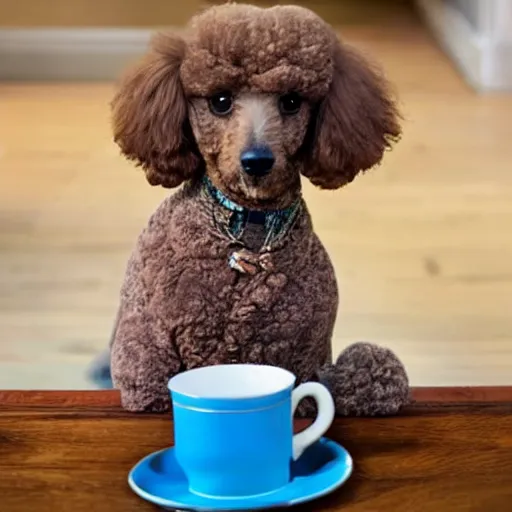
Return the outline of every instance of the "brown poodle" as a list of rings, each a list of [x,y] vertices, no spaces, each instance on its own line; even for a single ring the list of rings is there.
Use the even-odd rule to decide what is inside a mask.
[[[323,189],[336,189],[352,181],[357,174],[377,164],[400,133],[395,106],[382,79],[357,53],[338,41],[332,29],[310,10],[284,5],[267,9],[230,3],[209,9],[194,18],[186,35],[164,34],[155,39],[146,58],[125,77],[113,102],[114,136],[123,153],[144,168],[149,183],[170,188],[185,185],[160,205],[141,234],[128,264],[111,350],[111,367],[114,384],[120,389],[123,406],[131,411],[163,411],[171,407],[166,382],[176,373],[199,366],[226,363],[257,363],[281,366],[296,374],[299,382],[319,379],[331,389],[339,414],[394,414],[408,399],[408,380],[403,366],[389,350],[361,342],[348,348],[331,365],[331,338],[337,310],[338,296],[334,271],[326,251],[312,229],[311,219],[301,195],[301,174]],[[301,414],[312,413],[309,402],[303,403]]]

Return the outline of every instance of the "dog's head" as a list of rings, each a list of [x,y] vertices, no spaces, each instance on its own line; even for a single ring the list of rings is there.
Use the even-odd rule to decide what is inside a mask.
[[[311,11],[300,7],[282,6],[265,9],[246,5],[227,4],[207,10],[193,19],[188,35],[161,34],[155,38],[147,55],[123,80],[113,103],[114,137],[126,156],[137,161],[145,169],[150,184],[172,187],[206,172],[214,184],[235,201],[250,207],[268,207],[285,206],[292,201],[300,188],[300,173],[319,187],[333,189],[352,181],[357,174],[375,165],[400,134],[396,109],[384,79],[355,52],[338,41],[332,29]]]

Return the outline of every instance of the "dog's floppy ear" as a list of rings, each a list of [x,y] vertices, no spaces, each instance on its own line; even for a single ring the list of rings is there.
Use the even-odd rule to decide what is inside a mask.
[[[366,170],[379,163],[384,153],[400,135],[400,129],[396,107],[389,93],[386,81],[355,51],[336,41],[334,45],[333,66],[333,79],[326,97],[321,101],[313,118],[309,140],[306,148],[308,155],[302,172],[313,184],[326,189],[338,188],[352,181],[359,172]]]
[[[148,181],[153,185],[161,185],[168,188],[174,187],[193,177],[202,165],[202,159],[197,149],[188,118],[187,102],[180,79],[179,70],[185,51],[185,43],[180,37],[170,34],[160,34],[153,39],[148,53],[121,81],[119,89],[112,102],[114,138],[124,155],[133,160],[145,170]]]

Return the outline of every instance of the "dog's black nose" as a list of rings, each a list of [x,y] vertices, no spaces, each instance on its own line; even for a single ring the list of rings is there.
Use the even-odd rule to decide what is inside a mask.
[[[254,177],[260,177],[266,175],[273,167],[275,160],[274,156],[270,148],[264,146],[262,147],[255,147],[245,150],[241,155],[241,163],[242,167],[247,174]]]

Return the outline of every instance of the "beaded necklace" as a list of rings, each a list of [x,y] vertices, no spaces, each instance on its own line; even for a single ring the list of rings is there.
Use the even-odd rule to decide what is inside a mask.
[[[253,275],[262,270],[269,271],[273,269],[271,254],[276,244],[286,236],[301,212],[302,202],[299,197],[289,208],[277,210],[250,210],[232,201],[210,182],[209,178],[205,176],[203,180],[202,192],[224,207],[219,215],[212,203],[211,214],[216,227],[231,241],[232,245],[241,247],[231,253],[228,260],[228,265],[236,271]],[[266,235],[262,247],[256,252],[247,248],[242,240],[246,226],[248,222],[264,225]]]

